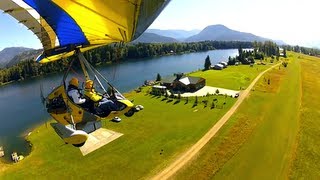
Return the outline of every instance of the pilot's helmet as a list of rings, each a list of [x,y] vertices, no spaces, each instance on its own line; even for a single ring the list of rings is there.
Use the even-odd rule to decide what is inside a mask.
[[[85,84],[85,88],[87,89],[91,89],[93,86],[93,81],[91,80],[87,80]]]
[[[69,84],[77,87],[79,86],[79,80],[77,78],[73,77],[69,82]]]

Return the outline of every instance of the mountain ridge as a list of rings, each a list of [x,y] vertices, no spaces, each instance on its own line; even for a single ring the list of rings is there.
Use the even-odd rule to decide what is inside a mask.
[[[233,30],[223,25],[219,24],[216,25],[212,25],[208,26],[205,28],[199,33],[186,39],[187,42],[195,42],[208,40],[219,41],[265,41],[269,40],[269,39],[254,35],[255,34]]]
[[[280,45],[286,45],[286,43],[280,40],[274,40],[258,36],[251,33],[237,31],[229,28],[221,24],[217,24],[215,25],[210,25],[206,27],[201,31],[196,29],[191,31],[183,30],[168,30],[152,29],[148,29],[138,38],[132,42],[133,44],[138,43],[165,43],[188,42],[211,41],[247,41],[251,42],[256,41],[262,42],[263,41],[273,41]],[[32,58],[41,52],[39,50],[35,50],[30,48],[20,47],[9,47],[11,48],[6,48],[0,51],[0,68],[9,67],[14,65],[22,61]]]
[[[144,32],[142,35],[132,42],[133,44],[136,43],[170,43],[179,42],[178,40],[170,37],[163,36],[153,33]]]
[[[149,33],[160,35],[157,38],[157,42],[163,42],[161,43],[170,42],[174,42],[172,39],[171,41],[165,40],[162,41],[160,37],[166,38],[169,37],[175,39],[179,42],[188,42],[211,41],[247,41],[251,42],[256,41],[260,42],[267,41],[273,41],[279,45],[286,45],[285,41],[279,40],[273,40],[269,38],[262,37],[251,33],[234,30],[229,28],[224,25],[220,24],[216,24],[214,25],[210,25],[206,27],[202,30],[193,30],[189,31],[185,30],[177,30],[173,29],[169,30],[151,29],[147,29],[142,35]],[[149,35],[142,38],[144,41],[149,43],[155,41],[152,36]],[[141,42],[138,38],[135,42]]]
[[[157,34],[163,36],[170,37],[176,39],[180,41],[182,41],[191,36],[199,33],[201,30],[194,29],[189,31],[180,29],[175,29],[169,30],[171,29],[166,30],[156,29],[147,29],[146,32],[151,33]]]
[[[6,47],[8,48],[4,48],[1,52],[0,50],[0,68],[2,68],[6,66],[14,57],[22,53],[28,51],[33,50],[35,49],[23,47]]]

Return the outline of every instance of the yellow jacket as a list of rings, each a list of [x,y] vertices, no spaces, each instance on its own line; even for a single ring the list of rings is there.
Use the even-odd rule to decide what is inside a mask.
[[[94,89],[89,90],[91,89],[85,89],[85,93],[84,91],[85,96],[86,96],[92,100],[92,101],[96,102],[100,101],[103,97],[96,92],[95,91]]]

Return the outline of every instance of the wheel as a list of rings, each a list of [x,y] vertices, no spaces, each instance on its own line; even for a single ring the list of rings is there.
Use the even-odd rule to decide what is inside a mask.
[[[131,109],[127,112],[123,114],[127,117],[129,117],[133,116],[134,112],[135,113],[133,108]]]
[[[83,143],[77,144],[73,144],[73,146],[78,147],[82,147],[85,143],[84,141]]]

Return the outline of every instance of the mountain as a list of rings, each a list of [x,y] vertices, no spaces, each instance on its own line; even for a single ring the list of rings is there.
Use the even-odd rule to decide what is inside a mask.
[[[201,30],[193,30],[189,31],[183,30],[168,30],[152,29],[147,29],[146,32],[151,33],[157,34],[163,36],[169,37],[182,41],[186,39],[191,36],[198,34]]]
[[[287,43],[282,40],[271,40],[274,42],[278,45],[280,46],[285,45],[289,45]]]
[[[15,56],[19,54],[27,51],[31,50],[33,49],[21,47],[9,47],[11,48],[6,48],[1,51],[0,52],[0,68],[2,68],[6,66],[8,62],[10,62]]]
[[[157,34],[152,33],[148,33],[146,32],[144,33],[140,36],[140,37],[133,41],[133,43],[139,43],[137,42],[146,43],[168,43],[179,42],[179,41],[173,38],[169,37],[162,36]]]
[[[43,50],[41,49],[39,50],[29,50],[21,53],[17,55],[8,62],[5,66],[6,67],[10,67],[15,65],[19,63],[20,62],[28,60],[32,60],[40,54]]]
[[[199,33],[186,39],[187,42],[195,42],[208,40],[225,41],[262,41],[271,40],[266,38],[265,38],[254,35],[254,34],[237,31],[230,29],[223,25],[210,25],[212,26],[208,26]]]

